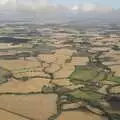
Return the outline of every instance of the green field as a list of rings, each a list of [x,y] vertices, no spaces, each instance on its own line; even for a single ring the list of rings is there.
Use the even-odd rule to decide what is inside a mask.
[[[119,84],[120,84],[120,77],[116,76],[112,76],[114,77],[109,77],[108,80],[109,81],[115,82]]]
[[[68,96],[69,96],[73,99],[77,99],[84,100],[90,102],[98,102],[103,96],[101,94],[93,92],[89,90],[84,91],[82,90],[76,90],[76,91],[69,93]]]
[[[118,115],[111,115],[111,120],[120,120],[120,116]]]
[[[75,80],[73,79],[85,81],[91,80],[97,76],[97,69],[95,68],[88,68],[76,67],[75,70],[70,77],[71,80]]]

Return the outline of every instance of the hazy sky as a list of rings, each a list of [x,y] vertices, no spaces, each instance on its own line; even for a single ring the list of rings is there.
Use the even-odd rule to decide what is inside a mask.
[[[120,0],[0,0],[0,3],[1,5],[6,4],[10,5],[10,3],[21,4],[32,5],[30,4],[44,6],[49,4],[50,6],[50,4],[53,5],[63,5],[67,6],[82,5],[87,5],[87,6],[91,5],[89,6],[94,5],[101,5],[108,6],[114,8],[120,8]]]
[[[46,3],[48,2],[50,4],[57,4],[68,5],[72,6],[70,5],[84,4],[99,4],[112,7],[115,8],[120,8],[120,0],[16,0],[18,1],[27,2],[31,1],[36,2],[40,1],[42,5],[42,1],[44,5]]]
[[[64,4],[62,5],[66,4],[64,5],[73,5],[76,4],[74,5],[79,4],[95,4],[100,5],[98,4],[108,6],[115,8],[120,8],[120,0],[53,0],[49,0],[50,3],[52,1],[52,3]]]

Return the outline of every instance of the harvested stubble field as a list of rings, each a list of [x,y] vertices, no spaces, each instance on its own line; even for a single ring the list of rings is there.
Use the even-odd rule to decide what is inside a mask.
[[[0,118],[3,120],[30,120],[26,118],[25,118],[21,116],[16,115],[12,113],[8,112],[4,110],[0,110]]]
[[[120,86],[113,86],[112,88],[111,86],[110,93],[115,94],[120,94]]]
[[[75,120],[73,119],[78,120],[109,120],[107,118],[96,115],[88,111],[69,111],[67,112],[62,112],[61,115],[55,120]]]
[[[0,108],[7,109],[5,110],[10,111],[17,114],[20,114],[29,118],[36,120],[47,120],[51,115],[52,117],[52,115],[57,113],[56,103],[57,99],[57,95],[53,94],[46,95],[44,94],[40,94],[38,95],[27,95],[29,96],[25,95],[20,96],[8,95],[4,95],[0,96]],[[8,120],[14,120],[14,119],[5,119]],[[16,119],[15,120],[19,120],[20,119]],[[2,115],[1,118],[2,120]],[[5,120],[4,118],[3,120]],[[24,120],[23,118],[22,120]]]
[[[36,67],[40,65],[38,61],[37,63],[36,59],[35,61],[23,60],[0,60],[0,63],[1,67],[11,70],[13,70],[23,68],[29,68]]]
[[[85,65],[89,62],[88,57],[72,57],[72,59],[71,64],[75,66],[80,65]]]
[[[32,79],[31,79],[25,82],[16,80],[14,79],[11,80],[7,83],[0,85],[0,93],[24,93],[37,92],[41,92],[42,88],[44,85],[48,85],[49,83],[49,79],[34,78]]]

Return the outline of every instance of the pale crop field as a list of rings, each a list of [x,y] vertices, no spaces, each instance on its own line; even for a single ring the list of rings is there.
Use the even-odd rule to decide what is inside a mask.
[[[88,57],[72,57],[72,59],[71,64],[74,65],[85,65],[89,62]]]
[[[39,60],[45,61],[47,63],[53,63],[56,59],[54,55],[46,54],[41,54],[37,57],[41,59]]]
[[[31,77],[38,76],[46,78],[47,77],[48,79],[49,75],[48,75],[43,72],[21,72],[23,73],[18,73],[13,75],[17,78],[26,77],[24,76]]]
[[[29,119],[15,115],[11,113],[0,110],[0,119],[3,120],[29,120]]]
[[[12,46],[11,44],[5,43],[0,43],[0,49],[4,49],[15,48],[22,47],[22,45],[21,44]]]
[[[9,96],[4,95],[0,96],[0,108],[5,108],[5,109],[25,116],[36,120],[48,120],[49,117],[57,113],[57,107],[56,109],[57,104],[56,106],[57,95],[53,94],[46,95],[42,94],[38,94],[40,95],[31,95],[25,96],[27,95],[23,96],[25,95],[19,96],[9,95]],[[5,119],[8,120],[14,120],[12,119]]]
[[[52,83],[53,83],[60,86],[71,86],[72,84],[69,79],[54,79]]]
[[[7,69],[12,70],[23,68],[28,68],[35,67],[40,65],[40,63],[36,61],[22,60],[0,60],[0,66]]]
[[[8,92],[13,93],[22,93],[37,92],[41,92],[42,88],[44,85],[48,85],[49,84],[49,80],[47,79],[38,78],[34,78],[32,79],[31,79],[25,82],[22,81],[12,80],[7,83],[0,85],[0,93],[4,93]]]
[[[112,87],[110,90],[110,92],[115,94],[116,93],[120,93],[120,86],[115,86],[117,87]]]
[[[59,71],[54,74],[54,76],[56,79],[61,78],[65,78],[69,77],[72,73],[73,71],[74,73],[75,67],[73,65],[69,64],[65,64],[63,68]]]
[[[120,65],[115,65],[110,67],[113,72],[115,72],[116,77],[117,76],[120,76]]]
[[[55,120],[75,120],[73,119],[78,120],[108,120],[108,119],[94,114],[90,112],[86,112],[85,110],[85,112],[79,111],[70,111],[68,112],[62,112],[62,114]]]

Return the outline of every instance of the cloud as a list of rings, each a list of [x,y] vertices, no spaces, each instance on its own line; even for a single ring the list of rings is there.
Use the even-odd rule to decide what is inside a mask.
[[[77,11],[79,8],[79,6],[78,5],[74,5],[72,8],[73,11]]]
[[[0,0],[0,5],[2,5],[6,4],[9,0]]]
[[[17,4],[19,5],[32,6],[32,7],[35,6],[33,7],[40,6],[47,6],[48,4],[48,0],[17,0]]]
[[[10,3],[22,4],[27,5],[39,5],[43,6],[48,4],[48,0],[0,0],[0,4],[3,5]]]
[[[85,11],[92,11],[96,9],[96,4],[90,3],[84,3],[82,6],[82,10]]]
[[[0,0],[0,11],[5,11],[5,10],[9,12],[9,10],[19,11],[24,10],[26,10],[29,11],[27,10],[32,11],[30,10],[35,11],[40,10],[42,8],[48,6],[48,0]]]
[[[16,6],[17,10],[34,10],[35,11],[47,6],[48,6],[48,0],[17,0],[17,4],[16,2],[17,6],[16,4],[17,8]]]
[[[10,7],[10,6],[13,7],[14,4],[14,8],[16,6],[16,7],[19,7],[19,6],[24,6],[24,7],[31,7],[31,8],[41,7],[41,6],[43,7],[43,6],[47,6],[48,5],[48,0],[0,0],[0,6]],[[12,6],[11,6],[12,5]]]
[[[82,11],[86,12],[93,11],[96,9],[96,4],[94,4],[91,2],[84,2],[82,3],[78,5],[79,4],[74,5],[71,9],[74,11]]]
[[[11,10],[16,11],[14,12],[21,11],[36,11],[34,12],[39,11],[54,11],[52,10],[57,11],[55,10],[63,11],[67,11],[67,10],[75,12],[83,11],[87,12],[92,11],[110,11],[111,9],[111,8],[104,6],[100,7],[102,6],[95,3],[99,0],[91,0],[91,2],[86,2],[89,0],[85,0],[81,3],[77,2],[76,3],[72,5],[68,5],[64,4],[66,5],[59,4],[56,2],[54,2],[55,0],[50,0],[53,1],[53,2],[49,2],[51,1],[49,0],[0,0],[0,11],[4,11],[5,10],[9,12]],[[64,0],[60,0],[62,1]]]
[[[17,0],[0,0],[0,5],[4,5],[8,4],[11,5],[12,4],[16,4]]]

